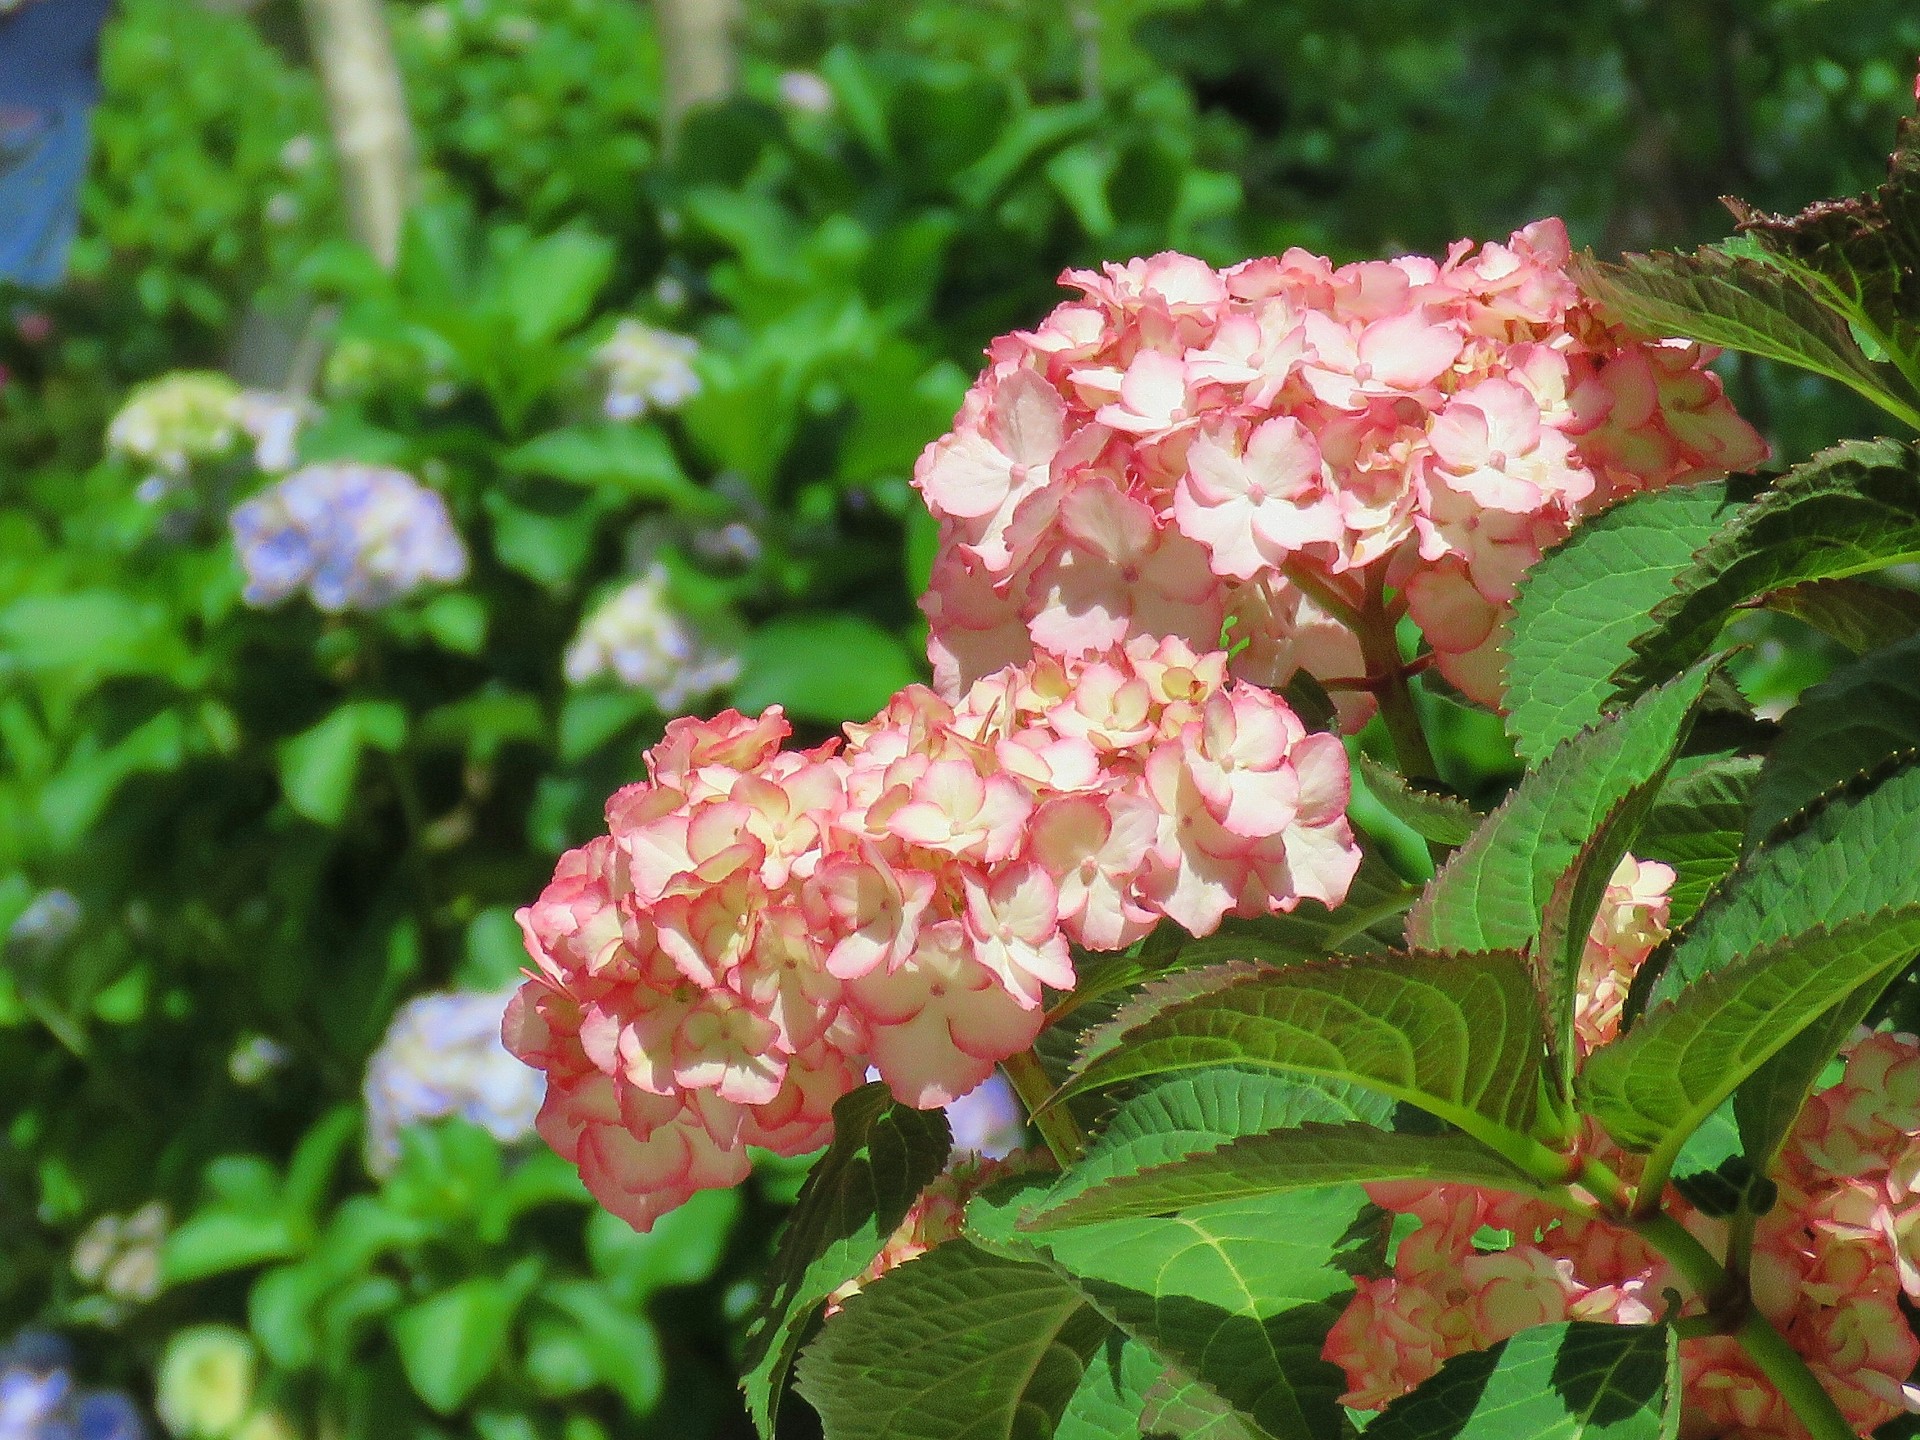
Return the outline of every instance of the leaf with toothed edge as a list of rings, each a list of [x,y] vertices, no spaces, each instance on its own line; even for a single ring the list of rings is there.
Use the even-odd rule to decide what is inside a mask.
[[[1547,1193],[1547,1189],[1471,1137],[1452,1133],[1429,1135],[1388,1131],[1365,1123],[1309,1123],[1293,1128],[1241,1136],[1214,1149],[1169,1163],[1117,1174],[1090,1186],[1065,1180],[1023,1216],[1022,1232],[1041,1233],[1102,1221],[1170,1213],[1220,1201],[1282,1194],[1337,1183],[1417,1179],[1534,1194]]]
[[[1792,365],[1843,383],[1880,407],[1903,418],[1913,415],[1915,392],[1894,367],[1870,360],[1850,330],[1846,318],[1813,294],[1798,279],[1761,260],[1709,245],[1690,253],[1626,254],[1618,264],[1597,261],[1590,253],[1575,257],[1570,268],[1577,285],[1613,316],[1645,334],[1678,336]]]
[[[1743,954],[1691,985],[1674,1003],[1649,1013],[1628,1034],[1590,1055],[1580,1075],[1583,1108],[1600,1120],[1615,1140],[1630,1150],[1674,1153],[1738,1086],[1802,1032],[1877,977],[1885,977],[1920,951],[1920,906],[1907,906],[1805,932]]]
[[[1920,453],[1903,441],[1878,439],[1844,441],[1795,467],[1741,511],[1706,544],[1676,582],[1674,593],[1653,612],[1653,625],[1636,645],[1634,657],[1614,677],[1623,691],[1633,693],[1687,665],[1710,648],[1733,609],[1776,589],[1816,580],[1848,577],[1920,559]]]
[[[1168,1362],[1176,1382],[1194,1382],[1233,1411],[1262,1440],[1315,1440],[1339,1432],[1338,1398],[1346,1385],[1339,1369],[1320,1358],[1328,1331],[1352,1290],[1351,1273],[1383,1264],[1385,1228],[1358,1185],[1340,1184],[1284,1196],[1203,1205],[1175,1217],[1112,1221],[1044,1235],[1021,1235],[1013,1223],[1045,1186],[1045,1177],[1024,1177],[976,1196],[967,1209],[967,1234],[986,1246],[1015,1245],[1056,1265],[1111,1320]]]
[[[1751,846],[1824,793],[1899,754],[1920,750],[1920,637],[1914,637],[1865,656],[1805,691],[1783,720],[1779,738],[1768,754],[1755,791],[1745,839]]]
[[[1513,951],[1465,954],[1402,954],[1310,963],[1272,971],[1234,965],[1178,978],[1147,994],[1087,1038],[1075,1073],[1056,1100],[1125,1080],[1225,1064],[1312,1075],[1359,1085],[1420,1107],[1502,1151],[1525,1150],[1539,1107],[1544,1033],[1538,997],[1526,959]]]
[[[1520,784],[1440,871],[1408,916],[1410,944],[1428,950],[1522,949],[1534,944],[1552,891],[1615,809],[1655,789],[1665,776],[1717,669],[1718,661],[1709,659],[1562,744]]]
[[[1628,497],[1581,524],[1528,570],[1514,601],[1503,697],[1509,732],[1523,758],[1536,763],[1599,719],[1614,696],[1613,673],[1633,657],[1633,642],[1652,627],[1651,611],[1673,593],[1673,583],[1726,519],[1731,501],[1726,483],[1682,485]]]
[[[1751,854],[1711,896],[1682,933],[1649,964],[1665,963],[1647,990],[1652,1006],[1667,1003],[1744,955],[1822,926],[1830,928],[1889,909],[1920,904],[1920,762],[1900,761],[1829,794]],[[1766,1168],[1825,1061],[1884,986],[1884,978],[1868,983],[1868,994],[1848,996],[1769,1061],[1746,1084],[1735,1105],[1747,1157],[1758,1174]]]
[[[1680,1422],[1681,1394],[1676,1335],[1667,1326],[1635,1326],[1576,1321],[1529,1328],[1489,1349],[1458,1354],[1412,1393],[1392,1403],[1365,1431],[1370,1440],[1613,1440],[1673,1440]]]
[[[875,1082],[844,1095],[834,1106],[835,1137],[831,1147],[809,1174],[779,1240],[771,1269],[769,1289],[747,1334],[744,1350],[742,1387],[753,1422],[764,1440],[771,1440],[785,1377],[809,1323],[835,1289],[864,1272],[902,1221],[917,1196],[942,1170],[950,1152],[950,1131],[942,1110],[920,1111],[894,1102],[886,1086]]]
[[[1677,929],[1697,911],[1708,895],[1736,866],[1740,858],[1751,797],[1762,767],[1759,756],[1724,755],[1687,766],[1677,765],[1656,798],[1633,843],[1633,854],[1667,864],[1676,874],[1669,891],[1670,923]]]
[[[1458,797],[1422,787],[1363,753],[1355,757],[1355,771],[1374,797],[1390,815],[1423,839],[1454,848],[1464,843],[1484,817]]]
[[[827,1440],[1046,1440],[1084,1379],[1088,1362],[1112,1328],[1052,1266],[996,1257],[962,1240],[951,1240],[888,1272],[851,1298],[800,1357],[795,1388],[819,1413]]]
[[[1794,617],[1859,655],[1899,642],[1920,633],[1920,593],[1859,577],[1808,582],[1769,592],[1762,601],[1765,608]]]

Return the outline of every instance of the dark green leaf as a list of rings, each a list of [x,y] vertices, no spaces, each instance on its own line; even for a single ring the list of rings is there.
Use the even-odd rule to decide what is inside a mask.
[[[942,1111],[919,1111],[894,1103],[884,1084],[866,1085],[836,1102],[834,1144],[809,1175],[780,1239],[771,1269],[769,1291],[746,1337],[742,1382],[749,1411],[761,1434],[770,1439],[785,1377],[808,1324],[833,1291],[861,1274],[873,1261],[921,1191],[944,1168],[950,1148],[950,1133]]]
[[[1651,611],[1672,594],[1674,582],[1723,522],[1729,497],[1723,483],[1679,486],[1629,497],[1575,528],[1569,538],[1537,561],[1523,580],[1514,604],[1504,697],[1509,729],[1522,756],[1536,762],[1599,718],[1614,693],[1613,674],[1632,657],[1633,642],[1652,626]]]
[[[398,704],[387,701],[353,701],[342,705],[310,729],[281,743],[279,756],[282,787],[291,808],[304,817],[324,825],[337,825],[346,814],[363,750],[370,748],[390,752],[397,750],[405,738],[406,713]]]
[[[389,1330],[408,1379],[417,1394],[437,1413],[450,1416],[494,1370],[504,1352],[514,1314],[537,1277],[537,1259],[523,1262],[505,1277],[475,1276],[391,1316]]]
[[[1163,1365],[1145,1345],[1119,1331],[1112,1331],[1087,1359],[1084,1375],[1061,1417],[1054,1440],[1114,1440],[1140,1433],[1146,1393],[1158,1382]]]
[[[1140,1419],[1140,1431],[1145,1440],[1259,1440],[1259,1432],[1225,1402],[1198,1382],[1180,1378],[1177,1372],[1167,1372],[1146,1393]]]
[[[1047,1440],[1082,1381],[1089,1358],[1111,1332],[1108,1323],[1050,1266],[1001,1258],[955,1239],[886,1274],[853,1297],[800,1358],[795,1386],[820,1414],[827,1440]]]
[[[1754,844],[1829,789],[1882,764],[1888,757],[1920,748],[1920,637],[1914,637],[1867,655],[1804,692],[1784,719],[1779,737],[1769,753],[1756,788],[1746,830],[1747,844]]]
[[[548,432],[507,452],[501,459],[506,469],[519,473],[538,475],[589,487],[601,487],[640,499],[662,501],[694,513],[714,513],[725,508],[725,502],[690,482],[663,433],[654,427],[606,423],[574,426]]]
[[[1490,1349],[1456,1356],[1411,1394],[1393,1403],[1366,1429],[1369,1440],[1618,1440],[1669,1440],[1679,1424],[1680,1391],[1676,1340],[1668,1327],[1572,1322],[1530,1328]]]
[[[1771,592],[1763,599],[1766,608],[1798,619],[1860,655],[1920,634],[1920,593],[1858,577],[1807,582]]]
[[[1637,656],[1617,674],[1622,684],[1635,691],[1693,662],[1711,646],[1733,608],[1779,588],[1822,579],[1841,578],[1920,559],[1920,456],[1906,443],[1881,439],[1842,442],[1796,467],[1725,525],[1698,553],[1692,565],[1677,580],[1674,594],[1653,612],[1657,625],[1636,645]]]
[[[1690,767],[1676,765],[1632,843],[1636,856],[1665,863],[1676,871],[1670,891],[1670,921],[1677,928],[1697,911],[1711,889],[1732,871],[1740,858],[1748,808],[1762,766],[1759,758],[1737,755],[1716,758]]]

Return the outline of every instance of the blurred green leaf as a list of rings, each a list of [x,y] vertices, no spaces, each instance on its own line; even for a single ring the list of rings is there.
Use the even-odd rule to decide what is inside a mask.
[[[539,1280],[540,1260],[529,1257],[500,1278],[472,1277],[394,1314],[387,1325],[410,1383],[423,1400],[440,1415],[452,1415],[497,1367],[507,1345],[514,1313]]]
[[[895,692],[921,678],[920,669],[897,637],[858,617],[823,613],[772,621],[753,632],[743,648],[741,677],[734,689],[735,704],[745,713],[755,713],[769,705],[780,704],[796,719],[833,723],[868,718],[882,708]]]
[[[543,434],[505,453],[501,463],[512,472],[542,476],[584,486],[601,487],[624,496],[664,502],[693,515],[712,515],[724,512],[726,502],[689,480],[662,431],[651,425],[597,423],[572,426]]]

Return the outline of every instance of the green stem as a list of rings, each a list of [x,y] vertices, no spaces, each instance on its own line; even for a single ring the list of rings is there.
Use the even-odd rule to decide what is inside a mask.
[[[1858,1434],[1800,1356],[1757,1308],[1751,1308],[1734,1336],[1779,1392],[1815,1440],[1858,1440]]]
[[[1798,1354],[1713,1256],[1671,1216],[1663,1213],[1631,1221],[1631,1227],[1659,1251],[1713,1311],[1736,1309],[1743,1314],[1733,1336],[1779,1392],[1815,1440],[1859,1440],[1856,1432]]]
[[[1047,1106],[1054,1088],[1033,1049],[1002,1060],[1001,1068],[1057,1162],[1064,1169],[1081,1158],[1086,1151],[1086,1136],[1065,1105]]]
[[[1376,572],[1370,579],[1367,597],[1353,624],[1369,677],[1376,681],[1381,716],[1393,746],[1400,771],[1409,778],[1440,778],[1422,729],[1409,684],[1408,670],[1401,658],[1394,622],[1384,600],[1384,576]]]

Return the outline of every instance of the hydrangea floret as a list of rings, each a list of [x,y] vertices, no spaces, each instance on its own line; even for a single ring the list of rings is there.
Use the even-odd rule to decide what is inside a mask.
[[[254,607],[273,607],[303,589],[318,608],[331,613],[382,608],[427,584],[458,582],[467,574],[468,558],[442,497],[404,472],[380,466],[329,462],[302,467],[238,507],[229,519],[234,542],[247,577],[243,598]]]
[[[685,714],[690,705],[732,685],[740,677],[741,659],[738,651],[673,604],[669,572],[657,561],[594,608],[565,652],[563,667],[568,682],[582,686],[606,675],[648,696],[664,716]]]
[[[782,751],[789,728],[780,711],[673,721],[647,758],[650,777],[609,800],[607,833],[565,856],[547,891],[519,917],[540,973],[517,994],[505,1026],[509,1048],[548,1075],[539,1128],[606,1206],[641,1229],[699,1189],[737,1184],[749,1172],[748,1145],[798,1156],[831,1138],[831,1107],[872,1065],[904,1103],[942,1106],[979,1086],[998,1062],[1026,1051],[1045,1022],[1047,994],[1073,988],[1072,944],[1103,951],[1129,946],[1164,916],[1205,935],[1225,916],[1283,913],[1305,897],[1337,904],[1360,861],[1347,820],[1348,761],[1336,737],[1308,733],[1278,696],[1228,679],[1225,658],[1170,639],[1070,662],[1043,658],[984,677],[954,702],[911,686],[874,720],[809,751]]]
[[[1036,650],[1073,656],[1150,633],[1206,644],[1231,625],[1237,675],[1280,688],[1300,669],[1349,694],[1345,715],[1356,723],[1371,709],[1363,687],[1394,609],[1412,614],[1447,679],[1475,700],[1497,703],[1504,619],[1521,573],[1578,520],[1625,494],[1749,468],[1767,447],[1727,401],[1703,346],[1645,339],[1608,322],[1572,283],[1565,227],[1548,219],[1480,248],[1462,240],[1441,262],[1414,256],[1338,266],[1300,249],[1220,270],[1174,252],[1062,277],[1081,292],[1038,326],[997,339],[951,433],[923,455],[915,480],[941,527],[940,557],[923,606],[932,625],[935,672],[950,687]]]
[[[618,421],[636,420],[651,412],[675,411],[699,393],[702,384],[693,364],[700,351],[696,340],[628,317],[617,324],[611,336],[596,349],[593,356],[606,384],[603,407],[607,419]]]

